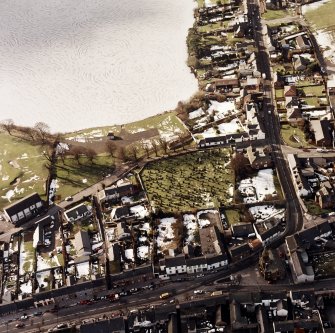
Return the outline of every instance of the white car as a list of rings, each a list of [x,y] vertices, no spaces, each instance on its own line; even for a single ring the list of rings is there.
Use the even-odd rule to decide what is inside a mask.
[[[202,294],[203,292],[203,290],[194,290],[194,294]]]

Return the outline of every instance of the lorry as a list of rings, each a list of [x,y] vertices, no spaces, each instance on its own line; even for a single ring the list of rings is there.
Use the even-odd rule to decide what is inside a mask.
[[[219,296],[223,294],[223,291],[221,290],[219,291],[213,291],[211,294],[211,296]]]

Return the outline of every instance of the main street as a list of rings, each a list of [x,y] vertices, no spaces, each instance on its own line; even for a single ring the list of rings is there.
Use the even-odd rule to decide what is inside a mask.
[[[286,227],[285,231],[277,242],[273,246],[278,246],[285,236],[290,235],[303,228],[303,218],[300,206],[292,180],[290,171],[281,149],[282,139],[280,133],[280,125],[278,116],[276,112],[273,89],[273,77],[269,58],[269,54],[264,39],[263,31],[267,31],[261,20],[259,4],[257,0],[252,0],[248,2],[248,8],[249,18],[254,28],[254,37],[258,51],[257,56],[257,65],[258,69],[266,78],[263,83],[264,95],[263,106],[264,126],[272,151],[272,156],[277,169],[278,176],[287,202]]]

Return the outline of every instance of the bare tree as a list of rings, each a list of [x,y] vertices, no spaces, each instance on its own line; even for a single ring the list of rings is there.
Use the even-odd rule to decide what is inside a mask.
[[[158,141],[159,145],[164,152],[164,154],[167,154],[168,148],[168,143],[166,139],[162,138],[161,137]]]
[[[150,141],[153,151],[154,150],[156,157],[158,156],[158,146],[156,140],[154,140],[154,139]]]
[[[27,139],[33,142],[35,141],[36,131],[34,128],[28,127],[21,127],[21,132],[29,138]]]
[[[107,151],[110,155],[111,157],[115,157],[114,156],[117,151],[117,147],[115,143],[109,140],[109,141],[106,142],[105,146]]]
[[[94,159],[97,155],[96,151],[94,149],[90,148],[89,148],[85,150],[85,154],[89,161],[93,164],[93,161]]]
[[[1,120],[0,126],[1,130],[5,131],[10,135],[11,135],[13,130],[15,127],[14,121],[11,119],[7,119],[2,121]]]
[[[134,161],[138,161],[138,147],[134,144],[133,144],[129,146],[129,155],[130,155],[129,157]]]
[[[128,160],[128,156],[126,148],[122,146],[122,147],[119,148],[118,153],[118,157],[121,161],[126,162]]]
[[[144,143],[142,146],[142,147],[146,154],[146,157],[149,158],[150,156],[150,148],[148,144]]]
[[[50,134],[50,129],[48,125],[46,123],[42,122],[37,122],[34,127],[38,136],[42,144],[46,144],[47,142],[47,140]]]
[[[248,159],[241,153],[235,153],[231,160],[231,166],[238,176],[242,177],[246,176],[247,171]]]
[[[80,157],[85,154],[85,149],[83,147],[79,146],[75,146],[71,148],[69,153],[72,155],[73,155],[74,159],[76,160],[79,165],[80,163]]]

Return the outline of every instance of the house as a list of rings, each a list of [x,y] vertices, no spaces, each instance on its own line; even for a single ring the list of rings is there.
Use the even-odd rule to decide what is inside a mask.
[[[328,181],[323,181],[320,185],[320,189],[316,192],[315,197],[315,202],[317,202],[322,209],[333,208],[335,207],[335,190],[333,184],[332,184],[327,180]]]
[[[116,234],[116,236],[118,240],[123,239],[130,237],[131,233],[129,228],[126,222],[124,221],[122,221],[117,223]]]
[[[114,140],[115,138],[115,136],[113,132],[108,132],[107,137],[109,140]]]
[[[214,82],[215,90],[222,90],[225,92],[229,92],[233,90],[235,88],[239,88],[239,80],[237,79],[225,78],[227,79],[223,79],[215,80]]]
[[[328,94],[330,96],[334,96],[335,94],[335,78],[331,78],[333,79],[329,79],[327,82],[327,86]]]
[[[160,269],[161,271],[166,273],[167,275],[171,275],[187,273],[187,269],[185,256],[186,255],[182,254],[174,257],[168,256],[167,256],[159,261]]]
[[[92,216],[92,207],[82,203],[64,212],[65,219],[69,222],[75,222],[86,219]]]
[[[7,221],[19,226],[26,222],[27,222],[37,216],[41,213],[44,207],[44,203],[37,192],[27,196],[18,201],[7,206],[3,209],[5,218]]]
[[[198,146],[202,148],[205,147],[210,147],[214,146],[227,145],[231,144],[244,142],[249,140],[249,136],[246,132],[242,131],[244,132],[230,134],[222,135],[214,137],[207,137],[198,141]]]
[[[120,220],[118,219],[129,217],[131,212],[128,206],[121,206],[113,209],[111,213],[111,219],[114,220]]]
[[[123,333],[128,332],[128,329],[127,324],[124,317],[118,317],[114,318],[102,320],[101,320],[83,324],[80,325],[80,333]]]
[[[186,258],[187,273],[189,274],[200,273],[207,270],[207,261],[205,257],[203,256],[199,257],[195,257],[187,259]]]
[[[231,247],[230,249],[229,247],[229,251],[233,262],[241,260],[247,257],[251,254],[251,249],[248,243],[243,243],[243,244]]]
[[[224,248],[222,243],[220,237],[218,230],[215,226],[208,226],[208,227],[200,229],[199,231],[200,241],[202,253],[204,255],[213,255],[211,254],[219,255],[223,253],[224,253]]]
[[[313,293],[300,291],[294,291],[290,290],[289,294],[289,298],[290,298],[292,303],[294,306],[298,306],[304,309],[313,309],[315,305],[316,301],[315,296]]]
[[[251,167],[254,169],[258,170],[264,168],[268,168],[272,166],[272,159],[270,153],[267,148],[261,147],[254,147],[251,146],[247,147],[247,156]]]
[[[304,52],[311,50],[311,44],[306,34],[304,34],[296,37],[295,42],[296,40],[296,48]]]
[[[135,192],[135,187],[130,183],[125,182],[127,183],[125,183],[120,184],[111,186],[106,188],[98,193],[99,200],[103,202],[118,202],[122,197],[126,196],[130,196],[134,194]]]
[[[284,97],[296,97],[297,95],[297,89],[295,85],[285,85],[284,88]]]
[[[207,270],[209,271],[214,269],[218,269],[223,267],[227,267],[228,265],[228,258],[226,253],[221,253],[223,254],[216,255],[214,254],[205,256],[207,263]]]
[[[91,247],[90,238],[87,231],[79,230],[75,235],[74,242],[74,246],[79,256],[87,256],[91,254]]]
[[[308,265],[308,257],[305,250],[303,246],[311,243],[317,237],[318,233],[317,227],[313,227],[294,235],[286,237],[285,241],[288,254],[289,262],[294,283],[301,283],[310,282],[314,281],[314,271],[311,265]]]
[[[279,224],[269,227],[265,223],[261,222],[263,223],[257,223],[253,224],[256,236],[262,243],[264,247],[270,243],[270,242],[280,235],[281,231]]]
[[[333,145],[333,141],[334,137],[333,134],[334,130],[329,120],[325,119],[321,120],[312,120],[310,121],[311,129],[314,133],[315,137],[315,142],[317,146],[332,147]]]
[[[310,62],[311,61],[307,58],[301,55],[296,55],[298,56],[293,56],[292,61],[293,61],[293,65],[295,70],[300,72],[306,70],[307,67]]]
[[[233,237],[240,237],[242,238],[247,237],[253,234],[254,234],[252,223],[236,223],[238,224],[233,224],[231,227],[231,229]]]

